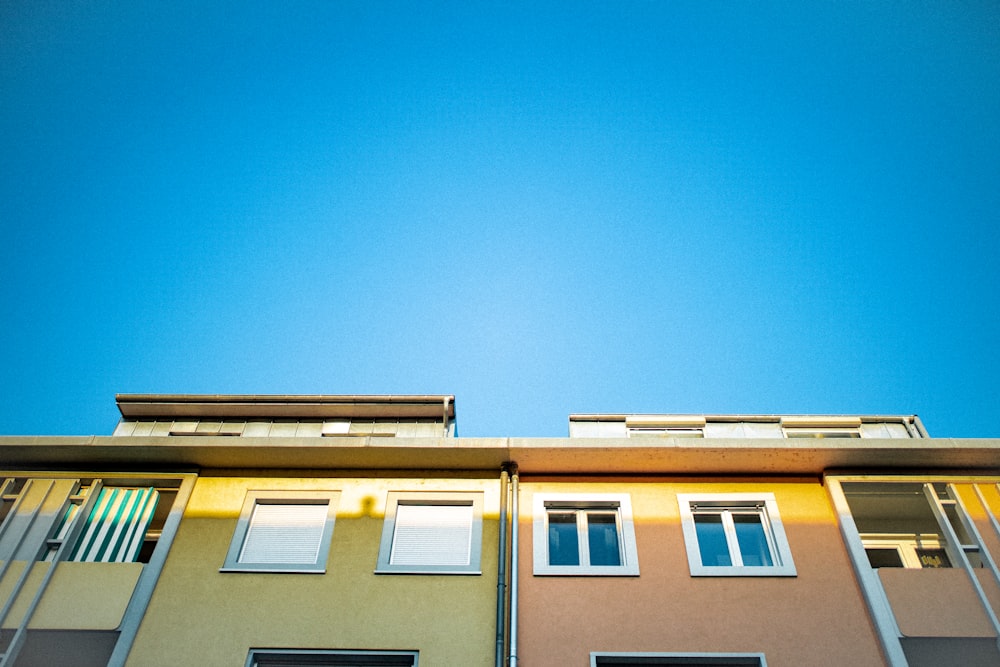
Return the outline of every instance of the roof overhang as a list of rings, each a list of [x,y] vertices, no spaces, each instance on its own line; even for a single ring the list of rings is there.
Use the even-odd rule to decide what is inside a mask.
[[[455,418],[455,397],[451,395],[212,395],[190,394],[116,394],[116,401],[121,415],[127,419],[190,417],[195,418],[301,418],[312,419],[335,418],[430,418],[442,420],[446,410],[448,419]]]
[[[166,471],[194,468],[384,470],[498,470],[505,462],[516,462],[523,474],[556,475],[654,474],[659,475],[816,475],[832,471],[883,472],[960,471],[993,475],[1000,474],[1000,439],[853,439],[849,438],[797,439],[701,439],[679,438],[636,439],[558,438],[388,438],[384,437],[262,438],[206,436],[141,437],[121,436],[64,437],[60,436],[16,437],[0,436],[0,461],[8,467],[24,469],[86,468],[90,469]]]

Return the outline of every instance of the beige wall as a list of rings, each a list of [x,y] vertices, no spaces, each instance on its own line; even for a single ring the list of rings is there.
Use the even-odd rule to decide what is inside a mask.
[[[29,622],[29,629],[113,630],[118,628],[144,564],[138,563],[114,563],[60,562]],[[31,571],[2,626],[7,629],[16,628],[22,620],[51,564],[47,562],[33,562]],[[7,601],[27,563],[19,560],[10,563],[0,583],[0,600]]]
[[[525,667],[588,666],[590,651],[737,652],[764,652],[769,667],[793,667],[830,665],[860,667],[884,665],[880,648],[852,570],[825,490],[817,481],[786,482],[723,483],[646,480],[622,480],[615,483],[564,483],[525,480],[521,483],[519,657]],[[537,577],[532,575],[532,495],[536,492],[630,493],[635,522],[640,577]],[[775,496],[797,571],[797,577],[690,577],[676,493],[729,493],[772,492]]]
[[[251,647],[353,649],[420,650],[420,667],[485,666],[493,663],[499,481],[493,478],[434,480],[415,478],[296,478],[292,479],[201,477],[197,483],[127,664],[132,665],[190,664],[207,665],[242,665]],[[392,491],[483,491],[485,503],[481,575],[375,575],[387,492]],[[341,495],[325,574],[220,573],[247,490],[339,490]]]

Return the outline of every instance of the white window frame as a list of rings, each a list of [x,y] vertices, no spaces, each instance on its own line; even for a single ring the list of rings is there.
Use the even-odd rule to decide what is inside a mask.
[[[639,566],[631,503],[629,494],[586,494],[536,493],[533,497],[533,574],[537,576],[639,576]],[[550,565],[548,547],[549,512],[577,512],[582,514],[587,510],[599,510],[614,511],[616,518],[616,527],[618,531],[621,564],[614,566],[595,566],[589,564],[589,543],[587,537],[585,520],[578,519],[577,525],[579,537],[580,565]]]
[[[304,649],[251,648],[244,667],[268,667],[268,665],[300,665],[304,666],[313,665],[327,666],[332,665],[344,665],[351,667],[358,665],[370,665],[374,667],[418,667],[418,651],[393,651]]]
[[[628,667],[639,665],[654,667],[669,667],[680,666],[695,667],[699,665],[707,665],[714,666],[722,664],[738,667],[767,667],[764,653],[701,653],[653,652],[590,652],[590,667],[613,667],[617,665]]]
[[[772,493],[731,493],[727,494],[677,494],[682,526],[691,576],[796,576],[796,571],[775,498]],[[731,517],[727,510],[743,510],[754,509],[759,513],[771,555],[772,566],[743,566]],[[696,507],[709,508],[723,513],[723,523],[733,565],[725,566],[709,566],[702,563],[695,523]]]
[[[951,562],[952,558],[946,547],[946,543],[936,534],[903,535],[886,533],[859,534],[866,553],[870,550],[894,550],[900,557],[901,567],[909,569],[921,569],[928,567],[921,561],[920,550],[929,549],[944,551],[948,560],[948,565],[939,567],[953,568],[961,566]]]
[[[376,574],[432,574],[455,575],[481,575],[482,530],[483,516],[483,492],[389,492],[387,496],[386,508],[376,570]],[[391,563],[397,525],[396,517],[399,505],[428,506],[469,506],[472,512],[472,522],[470,527],[468,561],[466,565],[448,564],[399,564]]]
[[[328,558],[340,492],[336,491],[292,491],[252,490],[247,493],[224,564],[219,572],[255,572],[323,574],[326,570],[326,563]],[[326,519],[319,543],[316,561],[312,563],[306,562],[264,563],[241,561],[241,554],[250,528],[254,510],[259,504],[296,505],[327,505]]]

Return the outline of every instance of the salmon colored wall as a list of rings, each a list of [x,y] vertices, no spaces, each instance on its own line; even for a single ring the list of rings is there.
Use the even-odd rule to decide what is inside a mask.
[[[960,568],[936,568],[920,569],[898,568],[880,568],[878,574],[902,636],[913,637],[997,637],[966,572]]]
[[[177,664],[200,665],[242,665],[251,647],[348,649],[420,650],[420,667],[492,665],[495,630],[496,556],[499,479],[346,479],[202,478],[198,480],[127,664],[132,665]],[[482,575],[375,575],[387,491],[483,491],[486,514],[483,528]],[[326,574],[220,573],[247,490],[341,490]]]
[[[562,483],[525,480],[521,482],[520,559],[519,663],[525,667],[587,666],[591,651],[764,652],[769,667],[833,666],[872,667],[885,664],[825,489],[817,481],[754,483],[623,481],[612,483]],[[532,495],[537,491],[569,493],[631,493],[640,570],[640,577],[557,577],[532,575]],[[797,577],[690,577],[676,494],[681,493],[730,493],[773,492],[796,565]]]

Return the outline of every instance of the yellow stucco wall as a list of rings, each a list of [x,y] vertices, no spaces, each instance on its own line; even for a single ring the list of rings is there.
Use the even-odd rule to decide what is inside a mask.
[[[112,630],[118,628],[143,567],[141,563],[108,563],[62,562],[58,566],[29,623],[29,629]],[[16,628],[22,620],[43,579],[51,564],[47,562],[35,562],[31,571],[3,624],[3,628]],[[7,601],[26,565],[22,560],[11,562],[0,584],[0,600]]]
[[[179,530],[129,658],[128,665],[196,664],[201,665],[242,665],[251,647],[410,650],[420,650],[420,667],[492,665],[496,583],[496,555],[499,484],[498,479],[342,478],[267,478],[201,477],[197,482]],[[481,491],[485,494],[481,575],[374,575],[388,491],[435,491]],[[247,490],[335,490],[341,492],[325,574],[220,573]]]
[[[518,653],[525,666],[552,667],[589,664],[590,651],[627,652],[764,652],[769,667],[800,667],[804,665],[851,665],[855,667],[879,667],[884,664],[879,644],[855,579],[826,490],[815,480],[732,483],[647,478],[602,483],[525,480],[521,483],[520,552],[520,642]],[[533,576],[532,571],[532,497],[536,493],[629,493],[634,517],[640,573],[639,577],[563,576]],[[796,569],[796,577],[693,577],[690,573],[677,498],[678,493],[760,493],[774,493]]]

